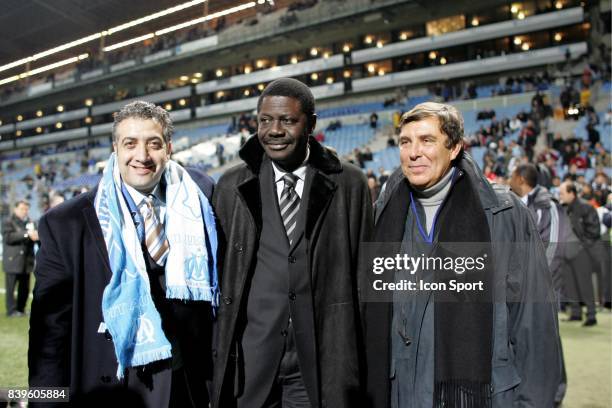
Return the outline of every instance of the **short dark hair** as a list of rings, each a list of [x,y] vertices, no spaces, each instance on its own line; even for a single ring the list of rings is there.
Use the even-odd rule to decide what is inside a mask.
[[[117,142],[116,128],[122,121],[129,118],[148,119],[154,120],[156,122],[162,127],[162,132],[163,138],[166,143],[170,142],[174,132],[174,128],[169,113],[163,108],[152,103],[140,100],[138,100],[127,104],[121,108],[121,110],[113,114],[114,122],[112,128],[112,134],[113,142]]]
[[[576,185],[573,181],[569,180],[567,181],[565,181],[566,191],[568,193],[573,193],[576,197],[578,194],[578,193]]]
[[[15,203],[14,208],[16,208],[20,206],[22,204],[26,205],[26,206],[30,207],[30,203],[26,200],[22,200],[24,199],[20,200],[19,200]]]
[[[307,117],[310,124],[311,117],[315,114],[315,102],[314,97],[309,87],[300,81],[292,78],[280,78],[268,84],[259,97],[257,104],[257,112],[259,113],[263,99],[268,96],[282,96],[297,99],[300,103],[302,111]]]
[[[518,175],[523,178],[529,187],[534,188],[537,184],[538,177],[538,173],[537,169],[535,165],[531,163],[524,163],[526,164],[521,164],[514,170]]]
[[[453,105],[444,104],[433,102],[425,102],[419,104],[409,111],[403,114],[398,127],[400,130],[409,123],[421,121],[427,118],[437,118],[439,122],[440,131],[447,135],[448,139],[446,145],[449,149],[462,142],[464,134],[464,122],[462,117],[458,110]]]

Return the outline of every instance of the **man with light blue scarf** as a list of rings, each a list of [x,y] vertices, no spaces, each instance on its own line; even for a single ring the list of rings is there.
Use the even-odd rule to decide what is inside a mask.
[[[36,280],[30,325],[29,374],[31,387],[69,386],[71,396],[86,405],[99,388],[107,396],[120,389],[131,393],[148,407],[188,406],[208,406],[206,383],[211,374],[210,352],[212,313],[217,304],[218,294],[216,263],[217,241],[215,220],[210,201],[214,183],[208,176],[193,170],[188,171],[170,159],[173,128],[169,113],[149,102],[137,101],[125,106],[114,116],[112,153],[99,184],[95,189],[55,208],[40,220],[41,248],[37,257]]]

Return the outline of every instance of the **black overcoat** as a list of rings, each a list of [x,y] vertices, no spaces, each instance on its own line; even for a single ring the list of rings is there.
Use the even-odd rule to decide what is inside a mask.
[[[314,172],[308,199],[304,236],[306,240],[314,313],[316,362],[319,401],[314,401],[313,407],[355,407],[360,403],[363,369],[357,277],[359,244],[369,238],[372,225],[372,212],[369,192],[364,174],[353,165],[341,163],[334,153],[322,146],[311,137],[309,165]],[[235,375],[241,364],[237,351],[236,325],[245,315],[244,305],[247,297],[245,288],[254,269],[262,218],[259,173],[264,153],[256,137],[251,137],[239,153],[244,162],[226,172],[217,185],[213,199],[219,222],[223,256],[220,271],[221,298],[213,350],[214,366],[212,406],[224,408],[234,406]]]

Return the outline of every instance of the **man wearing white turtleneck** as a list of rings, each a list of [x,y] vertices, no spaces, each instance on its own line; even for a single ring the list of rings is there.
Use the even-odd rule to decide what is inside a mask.
[[[559,348],[554,301],[544,249],[528,211],[506,186],[491,186],[470,156],[462,150],[463,120],[457,109],[449,105],[428,102],[418,105],[402,116],[399,127],[400,168],[389,179],[375,206],[376,223],[374,241],[398,248],[400,255],[432,259],[450,257],[457,261],[477,257],[484,260],[484,268],[468,271],[450,268],[391,271],[387,278],[398,283],[404,279],[447,285],[454,279],[470,285],[478,282],[486,289],[460,292],[426,289],[407,294],[394,291],[387,302],[375,301],[366,305],[364,318],[367,361],[367,393],[374,408],[398,408],[443,407],[464,408],[524,406],[551,407],[560,377]]]

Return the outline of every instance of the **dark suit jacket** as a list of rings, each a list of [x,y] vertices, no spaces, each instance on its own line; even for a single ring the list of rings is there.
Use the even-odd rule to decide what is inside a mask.
[[[28,359],[29,373],[29,383],[31,387],[70,387],[71,396],[79,395],[100,387],[110,387],[119,384],[116,374],[118,366],[110,334],[98,331],[103,318],[101,308],[103,291],[112,276],[102,231],[94,207],[95,189],[57,206],[42,217],[39,224],[41,247],[37,255],[36,282],[31,312]],[[177,302],[172,305],[177,308],[178,329],[179,333],[175,333],[180,345],[185,372],[196,406],[207,406],[206,382],[211,376],[210,348],[212,319],[209,304],[205,302]],[[190,175],[206,196],[211,198],[214,184],[211,178],[199,172],[190,170]]]
[[[3,248],[3,269],[5,273],[19,274],[32,272],[34,257],[33,246],[34,242],[27,235],[26,225],[27,221],[22,221],[13,214],[4,221],[2,226]]]

